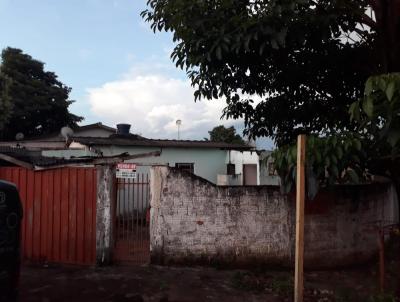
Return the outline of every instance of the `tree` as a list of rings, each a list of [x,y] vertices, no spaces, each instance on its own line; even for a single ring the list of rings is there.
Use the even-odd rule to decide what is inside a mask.
[[[400,193],[400,175],[399,171],[400,163],[399,151],[400,147],[400,73],[391,73],[371,77],[367,80],[363,98],[355,102],[350,106],[349,113],[351,118],[357,125],[357,131],[344,131],[334,135],[322,137],[308,136],[307,141],[306,154],[308,189],[309,196],[313,197],[317,191],[319,185],[348,182],[359,183],[360,179],[366,180],[373,175],[379,175],[389,177],[393,182],[399,195]],[[275,161],[275,166],[282,180],[283,192],[289,192],[293,187],[295,182],[296,160],[296,144],[292,144],[280,148],[274,151],[272,155]]]
[[[0,113],[0,139],[14,139],[16,133],[21,132],[27,137],[36,136],[58,131],[64,126],[74,127],[83,118],[70,113],[68,107],[74,102],[68,98],[71,89],[59,81],[55,73],[44,70],[44,63],[36,60],[24,53],[19,49],[11,48],[7,48],[2,51],[1,57],[2,61],[0,67],[0,108],[2,109]]]
[[[11,101],[9,95],[9,91],[11,82],[9,78],[5,76],[0,72],[0,132],[2,128],[3,129],[8,122],[10,118],[11,114],[11,110],[12,106]]]
[[[242,138],[239,134],[236,134],[236,129],[232,126],[228,128],[222,125],[214,127],[211,131],[208,132],[210,136],[210,141],[215,142],[222,142],[236,144],[245,144],[244,140]]]
[[[345,130],[357,130],[357,124],[347,118],[349,106],[363,96],[364,83],[370,75],[400,70],[400,26],[400,0],[363,0],[359,1],[345,0],[341,1],[331,0],[224,0],[206,1],[148,0],[148,9],[142,12],[142,17],[149,22],[154,31],[172,31],[176,45],[171,56],[179,68],[185,68],[195,90],[195,99],[225,97],[227,102],[223,115],[230,118],[244,118],[247,133],[256,136],[271,136],[279,147],[293,142],[298,133],[319,134],[327,135]],[[256,103],[256,98],[262,98],[261,102]],[[373,11],[376,18],[370,16]]]

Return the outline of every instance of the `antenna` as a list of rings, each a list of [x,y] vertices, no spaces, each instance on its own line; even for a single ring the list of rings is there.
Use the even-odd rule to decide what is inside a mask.
[[[177,121],[176,119],[176,124],[178,128],[178,141],[180,138],[180,127],[182,123],[182,122],[179,118]]]
[[[60,133],[61,131],[61,134],[65,139],[67,143],[68,139],[68,138],[72,136],[73,132],[74,131],[70,128],[66,126],[64,127],[62,127]]]

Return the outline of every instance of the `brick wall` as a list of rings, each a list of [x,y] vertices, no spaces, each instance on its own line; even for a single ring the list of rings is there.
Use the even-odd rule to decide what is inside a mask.
[[[278,187],[255,186],[251,187],[218,187],[198,177],[162,166],[151,168],[151,223],[150,236],[152,261],[156,263],[219,263],[239,265],[261,264],[291,266],[294,257],[295,203],[294,195],[281,195]],[[390,185],[352,186],[338,187],[330,191],[322,191],[314,201],[307,202],[306,210],[305,241],[305,259],[307,267],[324,267],[336,265],[344,265],[368,259],[376,252],[376,234],[368,228],[368,223],[379,219],[398,220],[397,200]]]

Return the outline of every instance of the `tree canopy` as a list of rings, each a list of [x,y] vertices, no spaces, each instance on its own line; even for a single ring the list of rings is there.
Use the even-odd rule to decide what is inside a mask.
[[[210,136],[210,141],[217,142],[221,142],[237,144],[245,144],[244,140],[242,138],[239,134],[236,134],[236,129],[232,126],[227,128],[222,125],[220,125],[215,127],[210,131],[208,132]]]
[[[279,146],[292,142],[298,133],[329,134],[344,130],[355,130],[358,126],[348,118],[349,105],[363,97],[364,83],[370,75],[400,70],[400,29],[399,25],[400,9],[400,0],[363,0],[359,1],[313,0],[224,0],[206,1],[148,0],[148,9],[141,13],[143,18],[150,23],[154,31],[172,31],[176,45],[171,56],[178,67],[185,69],[195,89],[195,99],[209,99],[225,97],[227,102],[223,116],[231,118],[245,118],[245,131],[254,136],[271,136]]]
[[[373,175],[379,175],[391,178],[395,185],[398,193],[400,193],[399,153],[400,147],[400,73],[392,73],[375,76],[371,76],[366,83],[363,97],[351,105],[349,111],[350,116],[357,126],[356,131],[343,131],[334,135],[322,137],[308,135],[306,151],[308,193],[310,197],[315,196],[319,185],[330,185],[336,183],[341,183],[369,181]],[[272,155],[275,161],[275,166],[283,184],[282,188],[284,192],[289,192],[293,187],[295,182],[296,160],[296,143],[284,146],[274,151]]]
[[[68,98],[71,88],[60,82],[54,72],[45,71],[43,63],[22,52],[22,50],[9,47],[3,50],[1,56],[2,61],[0,67],[0,139],[14,139],[16,134],[21,132],[27,137],[36,136],[58,131],[64,126],[74,127],[83,118],[70,113],[68,107],[74,102]]]

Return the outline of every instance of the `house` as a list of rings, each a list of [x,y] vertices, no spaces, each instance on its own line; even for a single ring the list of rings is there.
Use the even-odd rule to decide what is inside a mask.
[[[43,155],[61,157],[67,158],[73,156],[114,156],[120,154],[127,153],[131,155],[160,151],[162,155],[155,157],[149,157],[130,161],[138,164],[137,172],[140,173],[148,174],[151,165],[167,165],[171,167],[175,167],[195,174],[213,183],[217,183],[217,178],[218,174],[226,174],[228,168],[227,164],[230,151],[234,150],[240,152],[250,152],[252,147],[244,145],[195,140],[178,140],[150,139],[137,135],[129,133],[129,129],[119,129],[117,132],[106,137],[72,136],[68,143],[68,149],[60,150],[51,150],[43,151]],[[254,178],[257,178],[256,171],[254,171]]]
[[[61,132],[36,137],[19,140],[11,141],[0,141],[0,146],[13,147],[23,148],[31,150],[58,150],[66,148],[66,138],[62,136]],[[89,136],[104,137],[104,138],[116,133],[116,129],[111,127],[106,126],[101,123],[96,123],[78,127],[73,130],[73,137],[85,137]]]
[[[143,264],[151,261],[181,261],[189,255],[196,261],[204,259],[231,261],[258,261],[266,263],[283,263],[289,265],[292,258],[292,233],[294,212],[293,194],[281,195],[278,187],[241,187],[242,184],[265,184],[264,175],[277,179],[269,152],[253,150],[251,146],[201,141],[147,139],[120,129],[115,133],[112,128],[98,124],[78,130],[66,139],[58,136],[9,142],[0,146],[0,178],[16,183],[20,191],[24,209],[22,241],[22,254],[24,260],[92,265],[113,262]],[[371,218],[398,222],[397,199],[394,188],[388,183],[378,185],[342,186],[323,192],[305,210],[311,225],[319,225],[322,233],[310,232],[310,263],[323,266],[335,260],[338,265],[351,264],[355,259],[366,260],[376,252],[376,235],[370,232],[362,241],[353,239],[365,233],[365,225]],[[129,161],[136,163],[141,177],[115,181],[114,164]],[[355,197],[369,205],[355,209],[351,202]],[[337,247],[331,247],[332,238],[342,246],[340,255],[335,258]],[[235,180],[238,187],[215,186],[211,183],[232,185]],[[270,230],[273,235],[267,238],[260,230]],[[151,180],[147,177],[149,169],[153,169]],[[201,177],[180,171],[190,171]],[[131,159],[139,154],[143,157]],[[239,250],[235,257],[230,256]]]
[[[195,140],[177,140],[149,139],[129,132],[131,125],[123,124],[118,124],[119,129],[107,126],[100,123],[96,123],[78,127],[66,138],[60,132],[36,138],[14,141],[0,142],[0,147],[18,148],[40,152],[44,157],[69,159],[83,157],[115,156],[126,153],[131,155],[156,151],[161,151],[161,156],[130,160],[138,164],[138,173],[148,174],[151,165],[158,164],[183,169],[202,177],[213,183],[220,185],[279,185],[279,177],[271,172],[271,158],[267,164],[265,154],[255,150],[255,146]]]
[[[252,147],[247,145],[231,144],[217,142],[189,140],[172,140],[150,139],[129,132],[130,125],[124,124],[119,124],[117,129],[98,123],[77,127],[67,139],[60,133],[56,133],[37,138],[14,141],[0,142],[0,147],[8,147],[39,151],[46,157],[67,159],[85,157],[115,156],[126,153],[131,155],[156,151],[161,151],[161,156],[144,158],[130,161],[138,164],[138,173],[148,174],[151,165],[158,164],[179,168],[196,174],[216,184],[218,174],[226,174],[230,164],[231,151],[246,153],[252,151]],[[258,180],[257,169],[247,171],[247,179]],[[257,180],[247,184],[258,185]],[[237,165],[237,171],[241,171],[241,166]]]
[[[259,151],[260,169],[259,175],[260,179],[260,185],[266,185],[279,186],[280,184],[280,178],[275,170],[274,161],[271,155],[272,155],[272,151],[271,151],[261,150],[263,151]]]

